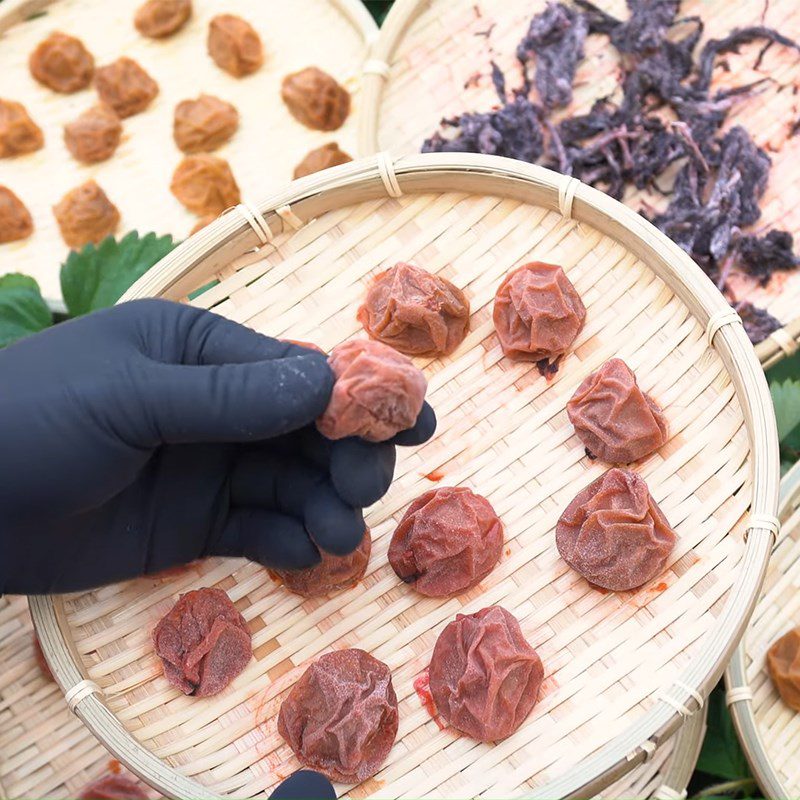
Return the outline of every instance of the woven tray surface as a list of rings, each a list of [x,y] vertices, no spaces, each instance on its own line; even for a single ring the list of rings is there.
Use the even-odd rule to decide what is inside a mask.
[[[757,739],[743,741],[743,748],[759,776],[758,767],[763,764],[780,785],[781,794],[769,784],[763,787],[769,797],[800,797],[800,713],[795,712],[782,701],[766,670],[766,652],[774,641],[800,622],[800,469],[794,468],[784,480],[791,488],[786,500],[781,537],[770,562],[762,596],[755,611],[740,650],[744,659],[745,683],[753,694],[751,703],[737,703],[734,711],[753,720],[758,735]],[[727,677],[729,689],[732,685],[730,672]]]
[[[43,675],[35,657],[33,628],[26,599],[22,597],[2,597],[0,601],[0,797],[12,800],[47,798],[75,798],[88,783],[109,772],[119,772],[121,768],[76,716],[70,712],[56,683]]]
[[[210,560],[156,588],[138,581],[71,596],[64,602],[65,627],[82,660],[85,673],[105,690],[107,706],[144,747],[218,793],[246,797],[265,792],[300,766],[276,732],[276,715],[283,697],[311,660],[332,648],[360,646],[389,664],[400,703],[400,732],[386,764],[376,777],[349,791],[351,797],[519,796],[557,776],[631,725],[700,651],[735,579],[743,550],[742,527],[751,492],[749,444],[739,405],[721,359],[707,347],[703,329],[673,292],[624,246],[594,229],[534,205],[494,196],[426,193],[359,203],[332,210],[218,271],[219,284],[193,301],[269,334],[315,341],[326,350],[360,332],[354,313],[371,276],[399,260],[409,260],[449,278],[468,292],[472,306],[471,333],[453,357],[425,363],[430,399],[441,420],[436,437],[421,448],[401,452],[391,492],[367,516],[375,544],[367,578],[357,588],[329,599],[303,600],[274,585],[258,564]],[[614,354],[627,359],[643,386],[665,408],[671,431],[670,443],[637,467],[680,537],[667,571],[637,592],[605,594],[590,587],[558,558],[552,533],[559,514],[578,490],[603,472],[603,465],[588,461],[567,420],[564,405],[582,378]],[[524,632],[543,658],[547,674],[540,702],[518,733],[494,747],[438,730],[413,690],[413,681],[427,665],[438,634],[457,612],[470,612],[500,602],[520,619]],[[402,584],[385,561],[394,525],[412,499],[433,485],[465,485],[488,497],[506,525],[506,549],[498,567],[476,589],[454,599],[425,599]],[[184,697],[166,683],[149,639],[154,624],[188,588],[215,585],[225,588],[252,628],[255,658],[228,690],[211,700]],[[530,365],[502,359],[491,321],[491,302],[499,281],[510,268],[533,258],[562,263],[588,307],[587,325],[550,384]]]
[[[369,146],[399,154],[419,151],[424,139],[436,131],[440,118],[456,116],[465,111],[489,110],[498,100],[490,79],[490,59],[494,59],[506,74],[509,88],[521,85],[521,76],[514,52],[533,15],[545,7],[544,0],[420,0],[420,13],[398,41],[381,102],[376,110],[378,139]],[[771,80],[758,93],[732,108],[727,125],[742,125],[750,131],[758,145],[766,149],[773,161],[768,189],[761,202],[762,216],[757,226],[782,228],[800,236],[800,207],[797,184],[797,165],[800,160],[800,136],[789,137],[793,123],[800,117],[800,60],[795,53],[777,45],[767,52],[758,70],[753,69],[761,44],[755,43],[722,58],[731,71],[716,69],[714,87],[745,84],[768,76]],[[682,16],[700,15],[706,24],[704,38],[720,38],[736,27],[762,23],[800,41],[800,4],[791,0],[681,0]],[[566,113],[586,113],[596,99],[615,92],[620,61],[605,36],[589,36],[585,56],[576,74],[574,101]],[[734,275],[729,283],[739,298],[746,297],[785,323],[796,322],[791,335],[800,336],[800,272],[777,274],[765,288],[743,275]],[[629,190],[624,202],[638,210],[643,200],[657,208],[664,206],[664,198],[654,193]],[[597,5],[623,20],[628,16],[625,0],[595,0]]]
[[[0,272],[24,272],[37,278],[48,301],[60,299],[59,268],[68,251],[50,209],[67,190],[94,178],[117,206],[122,216],[117,235],[135,229],[185,238],[198,219],[181,205],[169,190],[171,175],[183,156],[172,139],[173,110],[178,102],[207,92],[233,104],[240,113],[240,128],[232,139],[214,153],[229,161],[244,198],[290,181],[294,167],[310,149],[335,140],[347,152],[356,156],[355,120],[359,105],[359,75],[365,52],[364,30],[348,18],[343,9],[356,7],[369,22],[365,9],[355,0],[228,0],[222,5],[212,0],[194,0],[194,14],[185,27],[173,37],[160,41],[144,38],[133,26],[133,14],[143,0],[54,0],[44,16],[16,24],[0,36],[3,96],[22,102],[45,134],[45,148],[29,155],[0,161],[0,182],[15,191],[31,211],[36,229],[28,240],[0,246]],[[40,85],[31,76],[27,65],[30,51],[55,29],[80,37],[100,66],[124,54],[138,61],[158,83],[161,91],[146,111],[123,120],[123,142],[111,159],[96,165],[82,165],[72,157],[63,142],[63,126],[97,101],[94,88],[63,96]],[[280,98],[280,82],[286,74],[314,64],[331,73],[354,94],[351,115],[341,130],[327,133],[307,129],[291,116]],[[262,38],[266,63],[255,74],[239,80],[218,68],[206,53],[207,22],[221,11],[239,15],[250,22]],[[0,31],[6,16],[19,0],[8,0],[0,5]]]

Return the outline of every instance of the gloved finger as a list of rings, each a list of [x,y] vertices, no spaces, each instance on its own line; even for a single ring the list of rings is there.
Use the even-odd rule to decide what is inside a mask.
[[[248,450],[239,457],[231,473],[231,501],[234,506],[270,508],[303,521],[307,532],[318,547],[337,555],[344,555],[353,551],[361,541],[366,526],[360,509],[352,507],[335,491],[326,474],[297,458],[289,458],[265,448]]]
[[[330,478],[337,493],[345,502],[352,506],[362,508],[372,505],[387,492],[393,478],[396,461],[395,447],[388,443],[372,443],[353,437],[333,442],[330,453]]]
[[[437,425],[437,421],[435,413],[432,407],[425,401],[416,421],[414,426],[408,430],[402,431],[390,440],[391,444],[402,446],[417,446],[427,441],[434,435]]]
[[[331,484],[324,484],[308,498],[305,510],[305,524],[311,538],[318,547],[334,555],[347,555],[356,549],[362,538],[366,527],[361,509],[346,505]]]
[[[278,512],[256,508],[233,508],[219,538],[209,546],[208,555],[244,557],[268,567],[279,569],[301,569],[314,566],[320,562],[320,555],[299,519]]]
[[[269,337],[207,310],[159,299],[144,299],[121,305],[120,309],[129,308],[137,325],[146,355],[160,362],[190,365],[213,365],[249,363],[306,354],[308,350],[290,343]]]
[[[269,800],[336,800],[337,795],[330,781],[319,773],[309,770],[302,770],[295,773],[281,783],[270,796]]]
[[[304,355],[243,364],[227,364],[220,366],[192,366],[152,363],[134,376],[142,385],[134,386],[135,396],[143,407],[143,413],[130,415],[139,429],[135,443],[147,446],[196,442],[242,442],[268,439],[305,426],[318,417],[327,405],[334,379],[325,356],[304,350]]]

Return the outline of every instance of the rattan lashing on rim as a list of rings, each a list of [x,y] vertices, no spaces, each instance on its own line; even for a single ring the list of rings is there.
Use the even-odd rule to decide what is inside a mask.
[[[256,206],[274,234],[286,225],[275,209],[288,205],[296,217],[309,222],[342,205],[367,204],[385,195],[399,187],[405,199],[436,190],[507,197],[556,212],[565,179],[540,168],[503,159],[474,156],[433,155],[403,157],[394,162],[388,177],[386,160],[369,159],[305,178]],[[609,743],[562,777],[532,791],[531,796],[546,797],[593,793],[633,768],[679,727],[684,715],[675,704],[689,713],[695,712],[703,695],[716,680],[754,602],[771,544],[772,530],[755,526],[746,546],[737,579],[715,625],[704,634],[705,647],[674,680],[666,701],[657,702]],[[632,254],[644,260],[674,291],[703,326],[728,306],[683,253],[636,215],[595,190],[576,184],[572,206],[574,221],[601,229],[609,236],[624,241]],[[739,325],[725,324],[715,332],[714,346],[727,367],[746,421],[754,452],[752,510],[755,515],[769,515],[775,511],[777,491],[777,446],[773,418],[763,374]],[[189,240],[140,281],[125,299],[156,294],[178,299],[205,282],[237,256],[260,243],[252,226],[236,214],[227,214]],[[122,762],[167,794],[190,797],[209,796],[197,783],[181,776],[138,745],[98,697],[91,695],[79,702],[76,712],[99,734]],[[33,606],[43,643],[63,687],[68,688],[84,678],[77,666],[81,662],[66,651],[64,606],[47,598],[34,598]]]

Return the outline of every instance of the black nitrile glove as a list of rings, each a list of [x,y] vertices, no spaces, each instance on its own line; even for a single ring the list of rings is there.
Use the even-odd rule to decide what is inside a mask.
[[[164,301],[144,300],[121,305],[51,328],[0,351],[0,593],[39,593],[72,591],[153,572],[209,555],[245,556],[268,566],[299,569],[319,562],[317,547],[338,555],[353,551],[365,530],[361,509],[379,499],[390,486],[395,462],[394,444],[415,445],[427,440],[436,428],[433,412],[426,404],[414,428],[398,435],[393,442],[374,445],[355,439],[330,442],[317,433],[313,422],[326,407],[334,380],[325,356],[302,347],[273,340],[209,312]]]
[[[309,770],[300,770],[282,782],[271,794],[269,800],[336,800],[336,792],[328,779],[319,773]]]

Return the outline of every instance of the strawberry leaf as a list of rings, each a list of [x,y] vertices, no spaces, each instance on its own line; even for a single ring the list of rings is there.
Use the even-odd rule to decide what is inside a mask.
[[[52,315],[41,295],[38,284],[33,278],[15,273],[0,277],[0,347],[5,347],[13,342],[51,326],[53,322]]]

